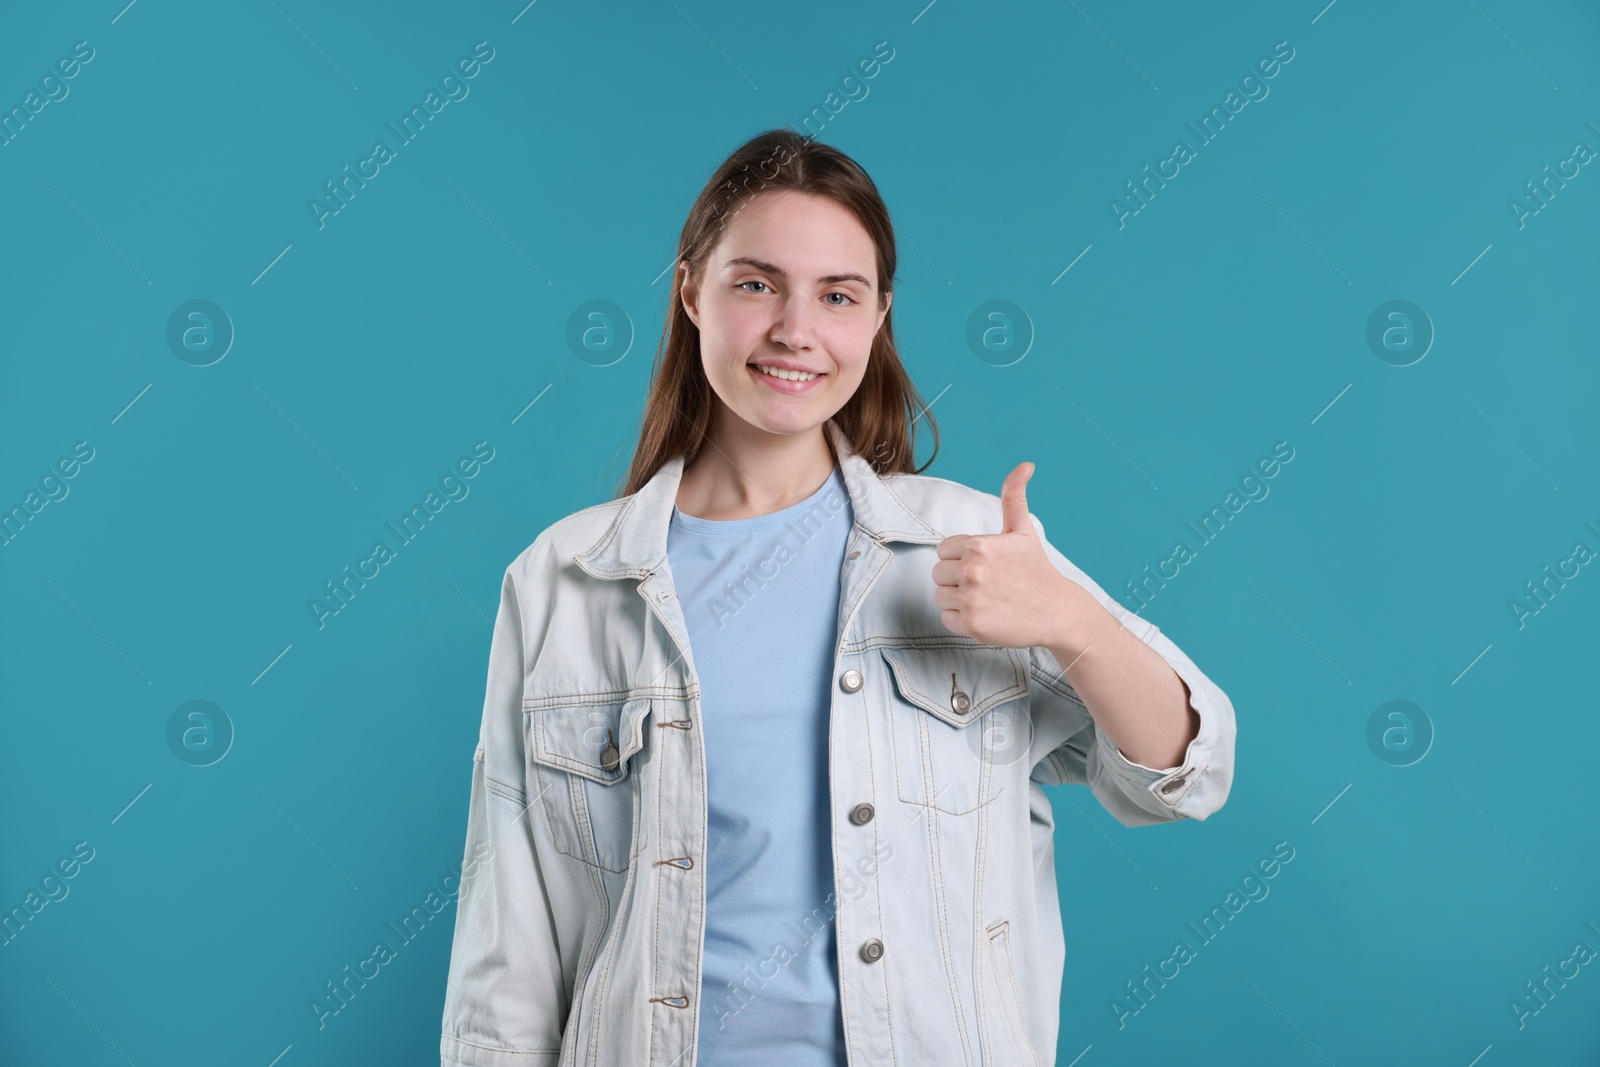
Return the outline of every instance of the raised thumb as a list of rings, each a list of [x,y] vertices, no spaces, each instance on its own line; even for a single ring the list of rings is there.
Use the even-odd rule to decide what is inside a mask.
[[[1025,461],[1012,470],[1004,480],[1000,494],[1002,505],[1003,519],[1001,532],[1033,532],[1032,524],[1029,519],[1025,493],[1025,486],[1036,466],[1030,461]]]

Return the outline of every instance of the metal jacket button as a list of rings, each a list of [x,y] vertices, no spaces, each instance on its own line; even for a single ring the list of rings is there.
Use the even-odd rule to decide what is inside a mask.
[[[862,803],[857,805],[851,810],[850,817],[855,824],[860,825],[867,823],[874,817],[874,807],[869,803]]]
[[[861,689],[863,682],[862,674],[857,670],[853,668],[844,671],[840,678],[840,684],[842,689],[847,692],[854,693]]]
[[[601,766],[608,771],[615,770],[619,763],[619,752],[615,745],[613,732],[607,728],[608,743],[601,755]]]
[[[882,942],[877,938],[867,940],[861,947],[860,954],[866,962],[875,962],[882,957],[884,950]]]
[[[965,715],[971,706],[970,697],[959,689],[956,682],[956,675],[952,672],[951,707],[954,712],[959,715]]]

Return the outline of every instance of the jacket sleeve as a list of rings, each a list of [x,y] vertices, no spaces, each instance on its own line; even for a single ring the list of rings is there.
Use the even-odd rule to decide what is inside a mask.
[[[1181,678],[1201,723],[1179,766],[1163,769],[1150,768],[1127,759],[1107,735],[1100,731],[1056,658],[1047,648],[1032,647],[1030,672],[1036,715],[1054,713],[1069,724],[1069,738],[1044,756],[1033,770],[1032,779],[1044,785],[1086,784],[1105,809],[1126,826],[1133,827],[1188,818],[1203,820],[1221,807],[1229,794],[1233,775],[1236,726],[1233,707],[1227,695],[1199,669],[1189,657],[1154,624],[1129,611],[1047,541],[1041,521],[1030,515],[1051,561],[1062,574],[1089,592],[1112,616],[1159,654]]]
[[[528,795],[522,718],[523,630],[516,585],[510,567],[504,577],[492,642],[480,736],[473,759],[466,843],[444,1005],[440,1051],[442,1067],[523,1067],[557,1062],[568,1009],[555,922],[550,908],[529,815],[530,804],[541,801]]]

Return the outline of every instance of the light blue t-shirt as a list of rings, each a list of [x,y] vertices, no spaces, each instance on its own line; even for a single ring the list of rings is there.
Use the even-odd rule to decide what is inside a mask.
[[[806,500],[765,516],[721,522],[683,515],[674,507],[668,537],[668,565],[683,609],[700,684],[708,794],[707,910],[697,1060],[702,1067],[845,1067],[846,1057],[838,990],[827,754],[842,561],[854,515],[837,465],[827,481]]]

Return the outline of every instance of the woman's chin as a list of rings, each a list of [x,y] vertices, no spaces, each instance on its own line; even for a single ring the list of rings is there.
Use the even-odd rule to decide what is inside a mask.
[[[813,403],[808,399],[804,402],[773,402],[769,400],[738,413],[741,419],[753,428],[777,435],[789,436],[806,432],[819,427],[826,422],[828,416],[821,407]]]

